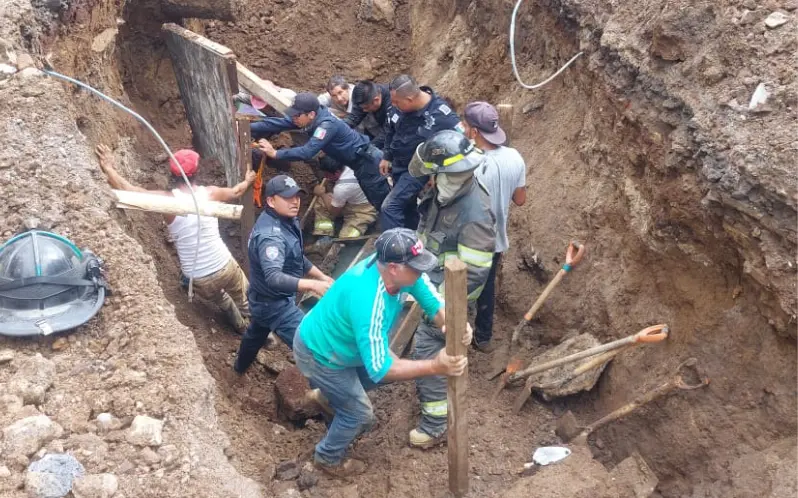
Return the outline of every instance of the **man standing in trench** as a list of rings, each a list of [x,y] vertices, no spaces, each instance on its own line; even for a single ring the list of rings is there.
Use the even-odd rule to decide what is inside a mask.
[[[378,84],[369,80],[364,80],[356,83],[351,95],[352,111],[344,120],[349,126],[355,128],[364,123],[366,133],[371,136],[371,143],[381,151],[385,145],[386,136],[388,129],[388,112],[391,108],[391,99],[389,87],[385,84]]]
[[[522,206],[526,199],[526,167],[523,157],[516,149],[504,146],[507,136],[500,126],[498,112],[495,107],[486,102],[472,102],[467,105],[464,112],[465,135],[470,139],[484,152],[486,159],[482,167],[476,169],[476,176],[485,186],[490,196],[491,209],[496,219],[496,245],[492,265],[483,290],[477,301],[477,310],[475,322],[474,348],[487,354],[493,350],[491,342],[495,301],[495,285],[496,275],[499,270],[502,254],[509,246],[507,227],[509,211],[511,201],[518,206]]]
[[[314,457],[315,464],[329,474],[340,477],[362,473],[366,468],[365,462],[344,457],[348,446],[360,435],[369,430],[376,420],[366,391],[381,383],[414,379],[432,375],[460,376],[468,363],[465,356],[448,356],[443,348],[428,360],[406,360],[395,357],[389,348],[389,333],[402,308],[401,294],[408,293],[413,296],[429,319],[442,331],[445,319],[443,301],[424,272],[438,267],[437,258],[426,249],[413,231],[400,228],[383,232],[375,242],[376,255],[359,263],[342,275],[303,320],[294,339],[294,354],[297,366],[308,379],[311,386],[320,390],[335,413],[326,435],[316,446]],[[463,342],[468,345],[472,336],[469,326]]]
[[[295,302],[296,292],[311,292],[322,297],[334,280],[323,273],[304,256],[303,239],[298,219],[300,203],[299,195],[300,189],[294,179],[285,175],[279,175],[269,180],[264,188],[265,206],[250,234],[248,245],[251,283],[248,294],[252,315],[250,323],[242,338],[234,368],[236,373],[243,374],[255,359],[259,350],[265,344],[270,332],[274,331],[289,348],[293,347],[294,334],[304,315]]]
[[[259,149],[270,159],[293,161],[309,161],[322,151],[340,163],[349,166],[354,172],[359,184],[369,201],[378,210],[390,190],[386,179],[379,174],[378,166],[383,153],[371,144],[367,137],[353,130],[341,120],[337,118],[325,107],[319,104],[318,97],[308,92],[298,94],[290,107],[286,109],[286,117],[278,118],[267,118],[250,126],[253,139],[258,140]],[[304,129],[310,137],[309,141],[303,146],[277,150],[264,138],[290,129]]]
[[[437,133],[418,147],[409,166],[409,173],[417,178],[434,175],[434,187],[426,193],[419,207],[421,218],[418,230],[421,239],[438,263],[429,273],[431,282],[444,293],[444,263],[447,258],[456,256],[467,265],[467,294],[469,306],[473,306],[482,291],[490,272],[496,237],[494,216],[491,212],[489,196],[485,188],[474,176],[474,171],[483,165],[485,157],[464,135],[456,131],[446,130]],[[422,413],[420,425],[409,433],[410,446],[425,449],[442,443],[447,426],[447,386],[445,376],[420,378],[416,382]],[[422,320],[415,333],[415,358],[422,360],[436,357],[445,346],[445,336],[437,322]]]
[[[383,229],[402,227],[416,229],[418,225],[417,200],[418,194],[427,183],[428,177],[415,178],[407,173],[408,166],[418,146],[441,130],[451,130],[464,131],[460,118],[449,105],[430,88],[425,86],[419,86],[415,79],[405,74],[397,77],[390,83],[391,108],[388,112],[388,129],[385,140],[384,157],[380,164],[380,174],[387,175],[390,171],[393,181],[393,188],[383,204],[380,216],[380,224]]]
[[[219,306],[231,324],[240,334],[247,326],[245,317],[249,316],[249,307],[246,294],[249,283],[246,276],[227,248],[219,233],[218,218],[191,214],[184,216],[164,215],[171,241],[175,244],[182,273],[185,277],[194,276],[194,288],[199,296]],[[122,177],[116,169],[113,153],[107,146],[100,144],[96,149],[100,167],[105,174],[110,185],[115,189],[153,194],[191,200],[191,195],[181,176],[180,166],[190,180],[198,202],[209,201],[230,202],[241,197],[254,181],[255,173],[250,170],[243,181],[231,188],[195,185],[192,181],[198,170],[200,156],[193,150],[183,149],[173,153],[180,167],[170,160],[171,182],[179,186],[169,191],[149,190],[135,186]],[[199,252],[197,253],[197,234],[200,230]]]

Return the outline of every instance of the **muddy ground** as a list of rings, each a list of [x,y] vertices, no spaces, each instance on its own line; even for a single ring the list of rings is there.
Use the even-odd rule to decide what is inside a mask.
[[[233,49],[241,61],[263,76],[293,89],[320,91],[331,73],[385,80],[407,69],[460,104],[478,98],[515,104],[513,143],[528,161],[528,203],[510,215],[511,247],[503,266],[496,331],[500,345],[545,284],[531,269],[532,254],[539,254],[549,278],[560,267],[568,240],[579,239],[588,245],[588,257],[558,289],[524,337],[527,359],[574,334],[588,332],[605,342],[666,321],[673,333],[666,345],[634,349],[613,362],[592,392],[551,402],[529,401],[519,417],[510,413],[516,390],[507,390],[496,403],[486,403],[496,386],[483,376],[497,358],[477,353],[472,356],[470,457],[473,496],[525,496],[534,490],[539,476],[520,478],[518,474],[536,446],[558,443],[553,421],[568,408],[583,422],[592,421],[664,380],[682,360],[694,356],[712,383],[707,388],[662,399],[596,433],[588,442],[592,456],[609,470],[637,452],[659,478],[654,496],[795,496],[796,379],[795,344],[796,110],[795,2],[625,2],[528,1],[519,13],[517,42],[519,71],[527,82],[542,80],[580,49],[586,54],[559,78],[539,92],[519,89],[512,77],[506,37],[512,5],[498,1],[397,2],[393,25],[360,20],[355,2],[251,1],[239,22],[185,20],[185,25]],[[288,459],[306,461],[324,426],[315,420],[300,428],[282,420],[275,410],[272,374],[258,365],[238,384],[227,375],[238,341],[214,312],[188,302],[177,281],[177,261],[159,216],[115,211],[89,150],[97,141],[114,145],[124,173],[139,185],[161,189],[167,180],[161,151],[139,125],[94,98],[52,82],[16,76],[3,85],[5,121],[2,191],[7,199],[1,229],[6,237],[34,215],[108,260],[110,281],[120,291],[93,324],[70,336],[68,348],[53,351],[50,343],[0,342],[26,356],[40,350],[58,365],[55,383],[41,409],[68,430],[62,441],[69,449],[91,433],[96,409],[111,410],[122,420],[143,412],[168,419],[165,439],[190,458],[177,469],[141,460],[141,450],[104,436],[103,457],[84,461],[89,472],[117,472],[124,496],[257,496],[256,481],[265,497],[288,493],[297,483],[272,480],[275,466]],[[114,2],[74,2],[65,10],[19,8],[5,18],[2,34],[18,51],[51,52],[53,65],[127,102],[153,122],[174,149],[192,142],[169,58],[157,32],[167,17],[155,1],[128,2],[120,11]],[[412,383],[404,383],[373,394],[379,426],[355,445],[353,455],[368,461],[373,472],[347,483],[322,478],[305,496],[444,496],[446,488],[446,449],[418,452],[405,447],[419,411]],[[751,91],[762,81],[772,91],[767,110],[745,111]],[[561,496],[579,496],[575,475],[562,470]],[[769,29],[763,20],[774,11],[785,12],[788,23]],[[236,225],[222,225],[236,255],[241,255]],[[313,178],[304,165],[294,164],[290,172],[309,184]],[[20,357],[0,372],[0,382],[7,382]],[[108,30],[119,30],[104,47],[96,38]],[[221,182],[221,173],[204,171],[202,181]],[[269,355],[289,357],[282,345]],[[223,487],[223,482],[241,482],[239,490]],[[37,191],[30,191],[29,177],[37,178]]]

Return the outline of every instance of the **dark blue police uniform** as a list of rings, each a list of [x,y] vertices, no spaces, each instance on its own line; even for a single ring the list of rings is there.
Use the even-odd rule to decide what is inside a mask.
[[[382,158],[382,152],[369,143],[368,138],[352,129],[341,120],[336,117],[324,106],[319,106],[315,120],[304,130],[311,136],[307,143],[299,147],[276,150],[276,159],[291,161],[308,161],[322,151],[338,162],[348,166],[353,170],[360,186],[370,203],[379,210],[390,190],[388,182],[379,172],[379,164]],[[251,136],[256,140],[269,137],[280,132],[299,128],[287,117],[269,118],[251,125]]]
[[[408,166],[418,146],[439,131],[453,129],[464,133],[463,126],[459,117],[450,106],[429,87],[422,86],[421,90],[431,95],[431,101],[422,109],[409,113],[403,113],[393,106],[388,112],[388,130],[385,143],[384,158],[392,163],[391,172],[394,184],[393,189],[383,203],[380,215],[380,223],[383,230],[400,227],[416,230],[419,220],[416,200],[419,192],[428,181],[428,177],[415,178],[407,173]]]
[[[250,324],[243,335],[234,369],[242,374],[255,359],[259,350],[265,343],[269,333],[273,330],[288,347],[292,348],[294,334],[305,314],[297,307],[295,300],[299,279],[304,277],[313,267],[312,263],[304,256],[303,239],[297,218],[287,218],[280,216],[271,208],[267,206],[260,215],[250,235],[248,243],[248,253],[250,264],[248,299],[251,313]]]
[[[390,92],[388,85],[382,84],[377,84],[376,86],[381,95],[381,102],[380,106],[376,111],[369,113],[363,110],[357,105],[353,105],[352,112],[344,118],[344,122],[352,128],[356,128],[365,118],[369,114],[373,114],[375,120],[381,127],[381,131],[378,135],[371,138],[371,143],[379,149],[383,149],[385,145],[385,141],[388,130],[387,124],[388,122],[388,111],[392,108]]]

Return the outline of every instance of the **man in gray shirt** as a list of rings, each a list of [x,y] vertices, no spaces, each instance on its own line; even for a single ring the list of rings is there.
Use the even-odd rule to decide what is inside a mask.
[[[498,113],[495,107],[486,102],[471,102],[465,108],[463,122],[466,136],[475,142],[476,146],[484,151],[486,158],[482,167],[476,170],[475,175],[490,193],[491,209],[496,219],[496,246],[490,273],[484,288],[477,302],[477,311],[475,323],[474,345],[477,350],[488,353],[494,348],[491,343],[495,300],[495,281],[502,254],[509,246],[507,229],[510,201],[519,206],[524,205],[526,198],[526,166],[523,158],[516,149],[503,146],[507,138],[498,121]]]

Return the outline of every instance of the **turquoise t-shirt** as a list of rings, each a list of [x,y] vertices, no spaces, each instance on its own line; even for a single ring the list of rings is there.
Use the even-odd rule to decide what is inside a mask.
[[[380,382],[394,362],[389,349],[389,333],[402,308],[401,294],[408,293],[413,296],[428,317],[434,317],[444,302],[425,273],[412,286],[402,288],[398,294],[392,295],[387,292],[376,263],[368,265],[374,259],[370,257],[359,263],[340,276],[302,321],[299,328],[300,337],[319,363],[329,368],[365,367],[372,382]]]

